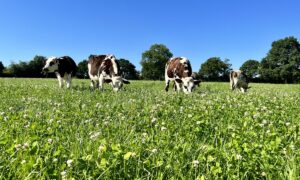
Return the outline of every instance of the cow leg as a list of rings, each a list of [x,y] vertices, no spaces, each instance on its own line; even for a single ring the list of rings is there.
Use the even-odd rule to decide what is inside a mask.
[[[168,92],[170,81],[167,77],[166,80],[165,91]]]
[[[176,82],[174,82],[173,85],[173,89],[176,93],[177,89]]]
[[[180,92],[181,88],[181,83],[179,83],[175,81],[176,88],[175,86],[174,89],[174,90],[178,92]]]
[[[71,88],[72,76],[71,74],[68,74],[66,78],[66,85],[68,89]]]
[[[103,88],[104,78],[102,74],[101,74],[99,78],[99,90],[102,90]]]
[[[63,88],[63,79],[60,75],[59,73],[56,73],[57,78],[59,82],[59,87],[62,88]]]

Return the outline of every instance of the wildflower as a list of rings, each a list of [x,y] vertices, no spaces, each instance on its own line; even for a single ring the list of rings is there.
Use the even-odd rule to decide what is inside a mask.
[[[22,160],[21,163],[21,164],[25,164],[26,162],[26,160]]]
[[[162,128],[161,126],[161,131],[163,131],[167,130],[167,128],[163,126]]]
[[[290,122],[286,122],[285,125],[288,126],[290,125]]]
[[[199,163],[199,161],[198,160],[194,160],[192,163],[194,167],[198,167]]]
[[[15,145],[16,150],[18,150],[23,146],[20,144],[16,144],[18,145]]]
[[[60,176],[65,176],[66,175],[66,171],[62,171],[60,174],[62,175]]]
[[[147,136],[147,133],[143,133],[142,136],[145,137]]]
[[[22,148],[25,149],[29,147],[29,143],[25,142],[27,143],[24,143]]]
[[[99,154],[100,153],[104,151],[105,151],[106,147],[102,145],[100,145],[98,149]]]
[[[51,119],[50,118],[49,123],[52,123],[53,121],[53,119]]]
[[[23,127],[25,128],[29,128],[30,124],[28,124]]]
[[[157,120],[157,118],[153,118],[151,121],[151,123],[155,123]]]
[[[241,160],[242,158],[243,157],[239,154],[237,154],[236,157],[237,160]]]
[[[263,120],[262,123],[262,124],[266,125],[267,124],[267,120]]]
[[[197,126],[198,125],[202,123],[199,121],[196,122]]]
[[[155,154],[156,152],[157,154],[157,149],[152,149],[151,152]]]
[[[2,112],[0,114],[1,116],[5,116],[3,115],[6,113]]]
[[[68,167],[71,167],[73,163],[73,160],[67,160],[67,163]]]
[[[95,140],[100,136],[100,132],[96,132],[94,133],[89,137],[93,140]]]
[[[48,139],[48,143],[51,144],[52,144],[53,140],[54,139],[49,138],[51,139]]]
[[[188,114],[188,118],[192,118],[192,114]]]
[[[266,173],[264,172],[261,173],[262,176],[266,176]]]
[[[54,158],[53,161],[55,163],[59,160],[56,158]]]

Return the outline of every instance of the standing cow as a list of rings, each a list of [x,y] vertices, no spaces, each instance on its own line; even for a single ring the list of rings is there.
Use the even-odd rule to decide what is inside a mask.
[[[188,59],[184,57],[175,57],[177,58],[172,58],[166,63],[165,74],[165,80],[166,82],[165,91],[168,91],[170,81],[175,81],[174,90],[179,92],[182,88],[184,93],[188,94],[192,92],[196,85],[200,85],[198,84],[202,81],[196,80],[194,76],[192,76],[192,70],[191,65]]]
[[[247,91],[247,89],[249,89],[248,85],[249,81],[248,77],[247,76],[243,71],[238,70],[234,70],[230,72],[230,86],[231,90],[233,90],[238,89],[242,91],[243,93]]]
[[[77,68],[77,66],[73,59],[71,57],[67,56],[62,56],[64,57],[51,57],[46,60],[46,63],[41,72],[45,74],[54,72],[56,75],[59,82],[59,86],[61,89],[64,85],[63,81],[67,82],[66,83],[67,88],[70,88],[71,86],[72,77],[75,76]]]
[[[110,83],[113,88],[114,91],[118,91],[122,88],[123,84],[127,84],[131,83],[127,80],[121,77],[120,73],[120,68],[118,63],[114,55],[108,54],[110,55],[104,55],[90,56],[88,64],[88,70],[89,76],[91,80],[91,86],[94,88],[99,86],[99,89],[102,90],[103,88],[103,83]]]

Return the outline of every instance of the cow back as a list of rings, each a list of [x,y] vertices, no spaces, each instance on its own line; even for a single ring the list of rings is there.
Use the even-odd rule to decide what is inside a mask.
[[[75,62],[71,57],[67,56],[62,56],[64,57],[61,57],[57,59],[59,63],[58,68],[58,73],[62,76],[63,76],[67,73],[68,74],[72,74],[70,75],[75,76],[77,70],[77,66]]]
[[[166,65],[167,67],[166,71],[169,78],[175,78],[175,76],[179,77],[180,78],[190,77],[192,74],[192,69],[189,60],[186,59],[186,61],[181,61],[184,59],[180,57],[172,59],[169,61],[168,61]]]

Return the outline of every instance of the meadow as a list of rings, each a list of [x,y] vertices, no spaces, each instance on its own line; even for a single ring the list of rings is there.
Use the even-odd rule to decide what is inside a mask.
[[[164,92],[164,82],[156,81],[131,81],[131,85],[126,85],[123,91],[115,93],[107,84],[102,92],[89,90],[89,80],[73,80],[73,90],[59,89],[57,79],[9,79],[1,78],[0,83],[0,179],[183,179],[300,179],[300,138],[299,134],[300,118],[300,85],[260,84],[250,84],[251,88],[247,94],[229,91],[229,83],[215,83],[203,82],[192,95],[186,95],[182,93]]]

